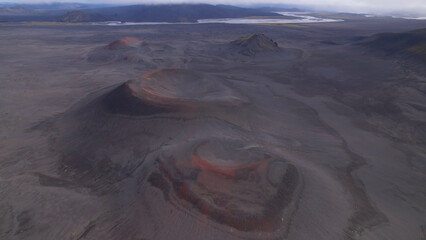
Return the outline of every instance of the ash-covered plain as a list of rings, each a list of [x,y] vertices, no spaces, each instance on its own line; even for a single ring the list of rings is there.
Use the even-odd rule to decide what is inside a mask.
[[[209,24],[144,25],[115,27],[94,25],[3,26],[0,31],[2,57],[0,61],[0,186],[0,239],[153,239],[287,239],[291,240],[390,239],[424,239],[426,231],[426,201],[425,94],[426,78],[424,52],[424,22],[415,20],[371,18],[341,15],[345,22],[287,25],[243,25]]]

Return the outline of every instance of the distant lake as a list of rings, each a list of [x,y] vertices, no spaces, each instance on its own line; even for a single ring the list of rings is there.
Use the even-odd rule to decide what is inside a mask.
[[[156,25],[173,24],[194,24],[192,23],[178,23],[160,22],[130,22],[112,21],[109,21],[105,22],[96,22],[91,24],[95,25],[99,25],[116,26],[125,26],[142,25]]]
[[[410,20],[426,20],[426,16],[395,16],[379,15],[369,14],[365,14],[364,16],[369,18],[380,17],[387,17],[398,18]]]
[[[155,22],[126,22],[114,21],[108,22],[92,23],[96,25],[121,26],[144,25],[151,25],[174,24],[201,24],[214,23],[237,24],[277,24],[284,23],[282,24],[312,23],[341,22],[345,20],[337,19],[332,19],[322,18],[311,16],[305,12],[277,12],[283,16],[292,17],[288,19],[286,18],[270,18],[266,17],[262,18],[229,18],[207,19],[201,19],[194,23],[185,23]]]
[[[412,20],[426,20],[426,17],[403,17],[405,16],[400,17],[396,16],[391,16],[394,18],[400,18]]]
[[[329,19],[316,17],[308,15],[310,13],[298,12],[277,12],[283,16],[294,17],[290,19],[281,18],[283,19],[277,18],[232,18],[210,19],[201,19],[196,22],[201,23],[217,23],[238,24],[266,24],[289,23],[313,23],[336,22],[340,22],[345,20],[337,19]]]

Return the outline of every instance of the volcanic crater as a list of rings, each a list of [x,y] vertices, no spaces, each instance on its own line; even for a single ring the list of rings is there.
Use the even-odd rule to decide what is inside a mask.
[[[149,41],[143,38],[131,37],[127,36],[112,42],[106,45],[98,47],[89,52],[86,59],[90,62],[107,63],[121,62],[138,63],[142,63],[148,69],[153,69],[165,67],[173,67],[182,63],[181,54],[178,50],[166,43],[162,42]],[[166,53],[172,56],[168,59],[159,59],[157,55]]]
[[[294,202],[297,196],[300,185],[300,177],[296,166],[286,160],[273,156],[258,146],[235,139],[211,138],[165,148],[158,160],[158,169],[153,172],[148,179],[152,185],[162,190],[166,199],[176,205],[190,211],[196,211],[204,215],[229,229],[236,229],[242,232],[261,232],[272,235],[284,231],[289,221],[290,216],[294,209]]]
[[[136,116],[178,111],[189,111],[198,109],[201,107],[208,107],[208,105],[239,105],[247,101],[240,94],[228,87],[224,81],[206,76],[198,72],[189,70],[179,69],[161,69],[145,73],[140,78],[128,81],[106,95],[104,101],[107,108],[110,112],[128,115],[136,115]]]

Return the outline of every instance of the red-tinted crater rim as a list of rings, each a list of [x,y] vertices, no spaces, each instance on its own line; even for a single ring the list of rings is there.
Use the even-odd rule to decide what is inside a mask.
[[[204,78],[202,75],[195,72],[181,69],[161,69],[148,72],[142,75],[140,79],[129,81],[127,84],[129,88],[136,97],[150,99],[148,100],[155,102],[168,102],[171,104],[177,101],[180,102],[195,101],[204,96],[206,88],[213,87],[213,85],[209,86],[205,86]]]
[[[261,149],[236,140],[213,139],[196,143],[184,153],[171,154],[161,159],[159,169],[153,172],[148,179],[152,185],[159,188],[163,191],[165,199],[189,211],[196,212],[207,216],[209,220],[243,232],[263,232],[270,233],[282,231],[288,223],[290,210],[287,209],[294,196],[299,183],[299,175],[295,166],[265,153]],[[177,148],[176,152],[182,151]]]
[[[191,111],[197,109],[202,104],[211,104],[224,103],[232,105],[239,104],[243,102],[237,94],[228,87],[216,79],[206,79],[204,75],[197,72],[180,69],[161,69],[159,70],[151,71],[144,74],[138,79],[129,81],[113,91],[106,99],[107,106],[115,113],[122,113],[130,115],[146,115],[163,112],[178,111]]]
[[[124,38],[117,40],[105,46],[105,49],[113,50],[116,49],[128,47],[137,47],[144,42],[145,42],[145,40],[134,37],[124,37]]]
[[[226,144],[222,141],[213,140],[202,143],[195,148],[192,157],[192,163],[194,167],[205,171],[209,171],[231,177],[236,177],[239,170],[253,170],[261,165],[266,163],[266,159],[268,156],[249,147],[244,146],[241,142],[235,141],[226,141]]]

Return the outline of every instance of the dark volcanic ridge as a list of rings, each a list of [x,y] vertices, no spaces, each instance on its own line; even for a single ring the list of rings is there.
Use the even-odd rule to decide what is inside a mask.
[[[426,28],[407,32],[399,33],[383,33],[379,34],[363,39],[362,45],[381,53],[387,56],[396,56],[401,57],[405,59],[414,59],[420,60],[426,63]]]
[[[229,50],[246,56],[255,56],[260,53],[269,53],[278,52],[281,50],[276,42],[271,39],[263,34],[255,33],[248,36],[242,37],[229,43]]]

